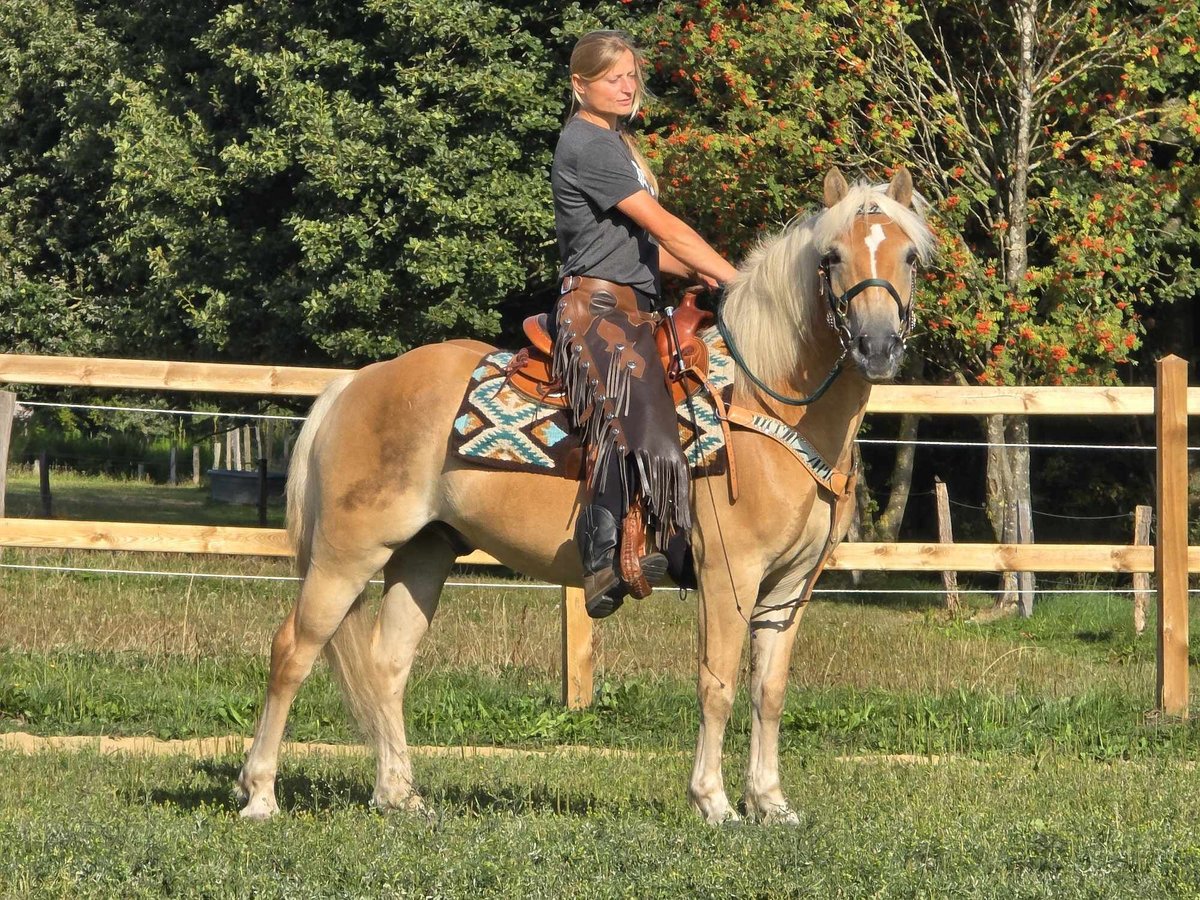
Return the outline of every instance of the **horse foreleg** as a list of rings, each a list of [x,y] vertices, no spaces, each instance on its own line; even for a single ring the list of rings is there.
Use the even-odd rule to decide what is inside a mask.
[[[699,656],[698,695],[700,711],[700,724],[695,761],[688,791],[690,803],[710,825],[738,821],[739,816],[730,804],[725,790],[722,769],[723,738],[732,708],[742,647],[746,630],[746,619],[734,598],[739,593],[728,590],[706,592],[702,584],[699,606]],[[746,580],[739,589],[751,602],[757,593],[757,581]]]
[[[768,597],[756,604],[750,626],[751,652],[751,678],[750,691],[752,711],[751,737],[744,798],[747,815],[765,823],[798,824],[799,820],[783,794],[779,774],[779,728],[784,705],[789,667],[798,624],[806,605],[796,600],[775,601]]]
[[[277,631],[273,641],[266,699],[255,732],[253,742],[237,782],[238,793],[245,803],[240,815],[249,819],[266,819],[278,811],[274,788],[279,749],[290,707],[301,684],[311,671],[316,658],[338,627],[371,575],[354,580],[328,575],[313,567],[305,578],[297,604]]]
[[[421,811],[424,807],[422,799],[414,787],[411,762],[406,737],[403,708],[406,685],[417,649],[435,613],[443,586],[456,557],[454,549],[437,536],[421,535],[397,552],[385,568],[385,593],[372,645],[373,655],[377,670],[377,698],[374,733],[377,753],[377,774],[372,805],[383,811],[398,810]]]

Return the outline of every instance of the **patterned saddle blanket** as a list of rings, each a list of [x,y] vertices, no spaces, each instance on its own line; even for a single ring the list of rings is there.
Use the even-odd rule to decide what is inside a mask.
[[[485,467],[544,474],[573,479],[581,478],[583,453],[580,439],[574,432],[566,412],[516,389],[504,371],[514,354],[508,351],[496,351],[483,357],[474,372],[457,414],[451,439],[451,452],[467,462]],[[703,389],[678,404],[675,410],[681,445],[695,475],[719,475],[727,472],[728,461],[723,427],[712,397]],[[736,367],[715,327],[699,334],[709,349],[708,385],[728,404]]]

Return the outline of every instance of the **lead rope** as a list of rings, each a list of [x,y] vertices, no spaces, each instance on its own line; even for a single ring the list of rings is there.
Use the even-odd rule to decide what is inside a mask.
[[[783,395],[775,391],[758,378],[750,369],[738,349],[726,325],[723,314],[725,303],[723,299],[716,312],[718,331],[725,343],[735,363],[757,387],[776,400],[790,406],[806,406],[821,398],[841,373],[843,360],[849,351],[844,342],[842,352],[829,373],[811,396],[796,398]]]

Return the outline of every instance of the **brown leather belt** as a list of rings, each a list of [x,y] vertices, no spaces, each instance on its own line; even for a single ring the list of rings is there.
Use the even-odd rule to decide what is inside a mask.
[[[652,321],[656,318],[653,314],[647,313],[639,308],[637,292],[630,286],[588,276],[573,275],[564,277],[561,282],[560,295],[565,296],[579,290],[583,291],[589,295],[601,291],[606,291],[615,298],[617,307],[630,316],[635,322]]]

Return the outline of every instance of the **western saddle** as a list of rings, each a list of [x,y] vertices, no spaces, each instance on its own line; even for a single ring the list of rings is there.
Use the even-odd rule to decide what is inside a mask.
[[[706,290],[702,285],[688,288],[672,316],[662,316],[655,327],[655,339],[668,386],[676,405],[701,388],[708,373],[708,348],[697,332],[715,323],[715,315],[697,305],[697,296]],[[548,328],[548,314],[544,313],[525,318],[522,329],[530,344],[514,355],[506,370],[507,377],[516,390],[532,399],[555,408],[567,409],[567,402],[560,383],[552,375],[552,341]],[[678,340],[678,356],[675,350],[676,336]]]

